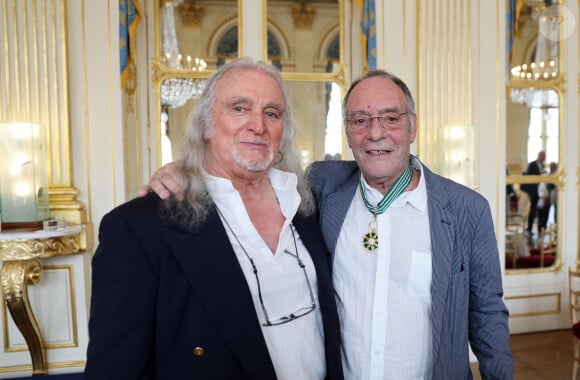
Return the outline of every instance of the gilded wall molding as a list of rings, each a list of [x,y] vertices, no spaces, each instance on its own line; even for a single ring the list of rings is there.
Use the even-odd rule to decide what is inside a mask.
[[[194,0],[187,0],[178,7],[178,11],[181,17],[182,23],[187,26],[201,27],[203,18],[207,9],[204,5],[196,4]]]
[[[316,14],[316,9],[312,7],[306,6],[306,1],[301,1],[299,6],[294,6],[291,8],[292,16],[294,23],[295,29],[311,29],[313,25]]]
[[[514,296],[507,296],[504,298],[506,301],[523,299],[534,299],[549,298],[553,298],[555,302],[555,307],[550,310],[543,310],[533,311],[521,313],[510,313],[510,318],[532,317],[536,316],[547,315],[555,315],[560,314],[561,310],[561,293],[542,293],[540,294],[530,294]]]

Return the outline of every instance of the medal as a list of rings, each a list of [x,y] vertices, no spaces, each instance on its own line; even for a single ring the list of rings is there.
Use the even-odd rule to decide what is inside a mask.
[[[393,185],[381,200],[376,206],[372,206],[365,196],[362,176],[359,185],[360,192],[365,205],[373,216],[372,220],[369,223],[369,232],[363,235],[362,244],[365,250],[370,253],[376,253],[378,248],[378,222],[377,215],[384,213],[393,201],[400,195],[401,195],[411,182],[413,174],[411,164],[410,162],[409,165],[397,179]]]
[[[364,235],[362,240],[364,248],[371,253],[376,253],[378,246],[378,240],[377,225],[378,225],[377,221],[376,214],[373,214],[373,219],[369,223],[369,232]]]

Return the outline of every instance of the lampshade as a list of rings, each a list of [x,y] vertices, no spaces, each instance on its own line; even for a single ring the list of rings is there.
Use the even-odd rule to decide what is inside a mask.
[[[44,126],[38,123],[22,122],[0,122],[0,215],[2,223],[2,229],[19,228],[42,228],[42,220],[49,216],[48,176],[46,142],[46,131]]]

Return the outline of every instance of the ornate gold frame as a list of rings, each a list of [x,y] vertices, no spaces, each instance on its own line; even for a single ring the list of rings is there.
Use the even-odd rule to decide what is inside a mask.
[[[564,46],[563,41],[561,38],[558,42],[558,59],[560,67],[558,76],[553,80],[535,80],[533,81],[510,78],[506,87],[506,91],[512,88],[527,88],[533,86],[534,88],[555,90],[558,94],[559,122],[559,153],[558,162],[562,162],[565,145],[561,126],[565,125],[564,112],[565,107],[563,100],[566,89],[565,71],[563,70],[564,58],[563,52]],[[547,182],[554,183],[558,189],[558,199],[557,212],[561,220],[564,211],[563,202],[563,197],[564,181],[566,174],[564,167],[559,164],[557,173],[554,175],[506,175],[506,184],[520,184],[528,182]],[[562,240],[561,227],[559,224],[558,229],[558,253],[556,260],[552,266],[544,268],[516,269],[505,269],[506,275],[551,272],[559,272],[562,268]]]

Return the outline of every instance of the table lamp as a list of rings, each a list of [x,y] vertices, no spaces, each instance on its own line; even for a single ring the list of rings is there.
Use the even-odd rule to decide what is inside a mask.
[[[27,122],[0,122],[0,214],[2,230],[19,229],[34,230],[42,228],[42,221],[49,217],[48,171],[47,162],[47,142],[45,126],[37,123]]]

